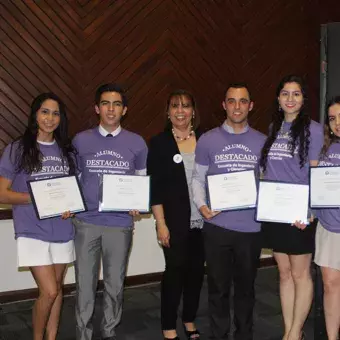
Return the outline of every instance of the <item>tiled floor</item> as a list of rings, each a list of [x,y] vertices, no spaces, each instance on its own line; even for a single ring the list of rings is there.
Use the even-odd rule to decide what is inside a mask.
[[[118,329],[118,340],[151,340],[162,339],[160,329],[160,297],[159,284],[126,289],[125,294],[123,318],[122,322]],[[281,340],[283,331],[278,289],[278,278],[277,269],[273,267],[259,270],[256,285],[256,299],[254,340]],[[32,339],[31,330],[31,316],[32,301],[0,305],[0,340],[21,340]],[[70,296],[65,298],[62,314],[62,317],[58,339],[63,340],[75,340],[74,296]],[[200,307],[197,320],[197,325],[202,333],[202,339],[209,339],[209,329],[207,303],[207,287],[205,282],[202,292]],[[99,340],[99,325],[101,314],[100,306],[101,300],[100,292],[98,295],[94,319],[95,338]],[[306,323],[305,328],[308,340],[313,340],[313,317],[312,312]],[[184,339],[180,324],[178,324],[179,335]]]

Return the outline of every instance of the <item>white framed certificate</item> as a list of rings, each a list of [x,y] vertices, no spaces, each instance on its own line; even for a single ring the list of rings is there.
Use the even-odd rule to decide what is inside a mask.
[[[63,177],[58,177],[27,182],[32,201],[38,218],[42,220],[45,219],[60,216],[67,211],[74,213],[86,211],[86,205],[79,184],[77,176],[61,176]]]
[[[309,192],[309,185],[285,183],[261,180],[259,185],[256,217],[257,221],[270,222],[288,223],[290,224],[300,220],[303,224],[308,224]]]
[[[150,177],[148,176],[128,175],[102,174],[101,193],[101,198],[99,204],[99,212],[118,211],[124,211],[137,210],[140,212],[149,212],[150,208]]]
[[[318,167],[310,167],[310,204],[311,208],[340,208],[340,167],[324,166]]]
[[[213,211],[220,211],[237,210],[254,208],[256,206],[257,194],[255,175],[254,170],[244,170],[246,171],[230,172],[224,174],[212,175],[207,176],[208,193],[210,205],[210,209]]]

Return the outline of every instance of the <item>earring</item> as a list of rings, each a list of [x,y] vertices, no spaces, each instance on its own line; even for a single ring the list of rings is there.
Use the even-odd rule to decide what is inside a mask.
[[[332,131],[330,131],[330,135],[334,135],[334,132]]]
[[[279,109],[278,109],[280,113],[282,110],[282,108],[280,104],[279,105]]]
[[[193,110],[193,114],[192,117],[194,120],[195,116],[195,112]]]

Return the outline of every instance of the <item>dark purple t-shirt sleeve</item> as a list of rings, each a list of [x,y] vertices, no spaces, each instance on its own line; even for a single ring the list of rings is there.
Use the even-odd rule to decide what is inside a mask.
[[[12,181],[15,177],[15,173],[14,156],[15,152],[14,147],[11,154],[11,149],[12,143],[5,148],[5,149],[0,160],[0,176],[4,177]]]
[[[318,160],[319,158],[320,152],[322,148],[324,139],[322,126],[318,124],[317,124],[311,128],[310,140],[309,159],[312,160]]]
[[[206,138],[203,135],[198,141],[196,146],[195,157],[195,163],[201,165],[205,166],[209,166],[210,162],[210,160],[207,142],[208,142]]]
[[[137,170],[141,170],[146,169],[146,164],[148,149],[146,144],[144,140],[141,138],[139,143],[140,145],[140,146],[137,152],[135,160],[135,169]]]

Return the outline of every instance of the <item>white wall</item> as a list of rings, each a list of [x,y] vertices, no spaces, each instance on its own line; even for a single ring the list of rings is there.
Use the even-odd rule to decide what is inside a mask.
[[[163,253],[156,240],[155,225],[152,217],[148,216],[135,223],[134,237],[127,275],[129,276],[152,273],[162,272],[164,269],[164,262]],[[25,269],[18,271],[16,256],[16,242],[14,239],[13,220],[0,220],[0,285],[0,293],[8,291],[36,288],[36,285],[29,271]],[[65,280],[66,284],[75,282],[74,271],[73,265],[68,270]],[[263,252],[261,257],[270,257],[271,253]]]
[[[146,217],[135,223],[133,245],[130,258],[128,270],[128,276],[160,272],[164,270],[164,262],[163,253],[156,240],[155,225],[152,217]],[[18,270],[17,266],[16,251],[16,242],[14,239],[13,220],[0,220],[0,284],[0,292],[36,288],[36,285],[29,271],[27,270]],[[69,267],[64,283],[75,283],[74,272],[74,267]]]

